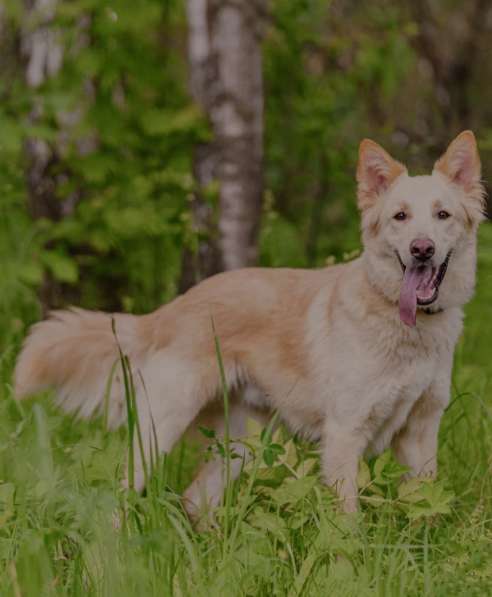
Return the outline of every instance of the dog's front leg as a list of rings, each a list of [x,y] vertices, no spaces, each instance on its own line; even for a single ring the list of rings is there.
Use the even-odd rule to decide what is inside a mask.
[[[438,435],[441,418],[449,399],[449,382],[434,383],[420,398],[413,407],[405,425],[393,439],[392,447],[399,462],[411,468],[407,476],[424,476],[434,478],[437,473],[437,457]]]
[[[367,439],[360,430],[340,424],[333,420],[327,420],[324,429],[322,456],[324,477],[327,484],[335,489],[342,502],[342,508],[347,513],[357,511],[358,507],[357,482],[358,462],[367,445]]]

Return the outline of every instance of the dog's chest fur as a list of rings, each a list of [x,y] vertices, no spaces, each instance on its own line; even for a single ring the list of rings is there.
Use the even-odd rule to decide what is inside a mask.
[[[370,452],[377,453],[387,448],[392,438],[404,425],[414,404],[440,376],[449,376],[454,347],[461,330],[462,310],[456,309],[434,315],[420,314],[418,324],[413,330],[402,325],[393,309],[388,313],[365,314],[359,318],[357,300],[350,297],[350,304],[337,311],[336,319],[324,329],[318,323],[327,311],[330,296],[322,292],[314,300],[308,317],[306,343],[310,354],[312,375],[309,380],[300,381],[282,409],[291,425],[311,437],[321,437],[326,418],[334,418],[339,425],[358,429],[367,436]]]

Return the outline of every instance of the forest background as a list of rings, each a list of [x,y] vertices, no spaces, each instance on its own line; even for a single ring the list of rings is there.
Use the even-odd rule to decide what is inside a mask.
[[[117,485],[105,488],[100,472],[84,477],[91,466],[114,472],[121,463],[116,455],[125,438],[109,438],[100,428],[69,421],[40,401],[23,411],[13,404],[10,385],[13,360],[28,326],[53,308],[74,304],[86,308],[137,313],[150,311],[204,277],[221,270],[248,265],[315,267],[354,256],[360,249],[354,177],[359,140],[367,136],[377,141],[414,173],[428,172],[454,135],[470,127],[477,135],[486,186],[492,173],[492,3],[487,0],[413,0],[360,2],[351,0],[1,0],[0,7],[0,353],[2,412],[0,458],[0,554],[5,594],[71,593],[153,594],[165,582],[171,593],[220,590],[232,594],[287,594],[289,590],[318,594],[329,581],[354,591],[376,591],[419,594],[457,594],[466,587],[478,595],[491,588],[492,568],[486,554],[491,545],[492,491],[490,480],[491,425],[490,366],[492,232],[488,221],[482,226],[479,257],[480,273],[477,297],[467,311],[466,333],[458,352],[452,411],[445,420],[442,451],[444,483],[441,496],[419,497],[426,521],[416,528],[407,512],[392,511],[392,464],[386,462],[387,536],[371,517],[353,545],[344,546],[351,568],[338,559],[323,559],[316,538],[292,525],[288,508],[278,512],[275,526],[271,507],[260,501],[256,515],[267,517],[248,528],[269,528],[269,546],[249,545],[258,561],[276,561],[275,573],[230,567],[231,548],[220,532],[205,539],[187,529],[188,544],[171,524],[165,549],[155,534],[162,523],[131,526],[106,565],[95,566],[95,542],[104,553],[104,541],[67,506],[95,501],[94,486],[119,502]],[[52,490],[31,488],[30,467],[54,475]],[[103,467],[89,447],[104,444],[110,455]],[[378,532],[380,548],[376,560],[367,556]],[[68,472],[83,461],[86,470],[70,481]],[[49,452],[49,464],[40,465],[37,446]],[[429,520],[440,511],[449,518],[435,526]],[[207,560],[212,545],[223,555]],[[149,505],[134,497],[146,517]],[[321,552],[339,549],[340,538]],[[174,486],[183,484],[178,464]],[[66,444],[80,447],[67,455]],[[19,452],[27,461],[17,465]],[[331,560],[332,576],[325,572]]]

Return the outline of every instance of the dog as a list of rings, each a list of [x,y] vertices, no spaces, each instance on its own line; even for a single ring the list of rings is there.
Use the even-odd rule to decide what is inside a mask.
[[[345,511],[352,512],[358,509],[357,482],[358,460],[365,454],[378,454],[391,445],[398,460],[410,469],[410,475],[435,476],[439,421],[449,401],[453,351],[462,329],[463,305],[473,296],[475,281],[477,227],[484,217],[485,195],[481,180],[481,165],[473,132],[465,130],[450,144],[429,175],[412,176],[378,144],[365,138],[360,144],[357,171],[357,196],[361,219],[363,251],[356,260],[318,270],[249,268],[214,275],[149,315],[95,313],[78,309],[53,312],[50,318],[33,326],[19,355],[15,371],[15,396],[19,398],[54,387],[59,405],[86,418],[106,410],[112,428],[127,421],[121,365],[116,367],[111,385],[107,381],[119,358],[119,345],[133,372],[144,456],[149,457],[153,437],[161,453],[168,453],[190,425],[205,416],[220,436],[224,431],[224,413],[212,406],[222,388],[215,343],[218,339],[227,384],[236,391],[230,414],[231,438],[245,434],[245,421],[250,414],[262,421],[275,409],[290,429],[320,442],[324,480],[336,490]],[[219,504],[224,488],[221,460],[208,462],[185,494],[186,507],[194,517],[205,506]],[[135,458],[135,488],[142,489],[146,480],[142,456]],[[230,479],[240,474],[240,459],[232,459]]]

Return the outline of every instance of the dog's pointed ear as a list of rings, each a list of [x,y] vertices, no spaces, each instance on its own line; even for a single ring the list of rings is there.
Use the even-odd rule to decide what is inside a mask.
[[[468,193],[473,192],[481,182],[481,165],[475,137],[472,131],[466,130],[459,134],[450,144],[445,152],[434,165],[434,169],[444,175],[452,182],[459,186]]]
[[[461,188],[465,195],[465,200],[462,202],[469,226],[477,224],[485,218],[486,206],[486,195],[484,187],[481,181],[481,164],[475,137],[472,131],[467,130],[459,134],[451,143],[445,152],[435,164],[434,170],[445,176],[451,182]]]
[[[358,185],[357,195],[359,207],[362,211],[372,206],[375,202],[380,194],[387,190],[396,179],[402,174],[406,172],[405,166],[392,158],[382,147],[373,141],[365,138],[360,144],[359,149],[359,157],[356,176]]]

